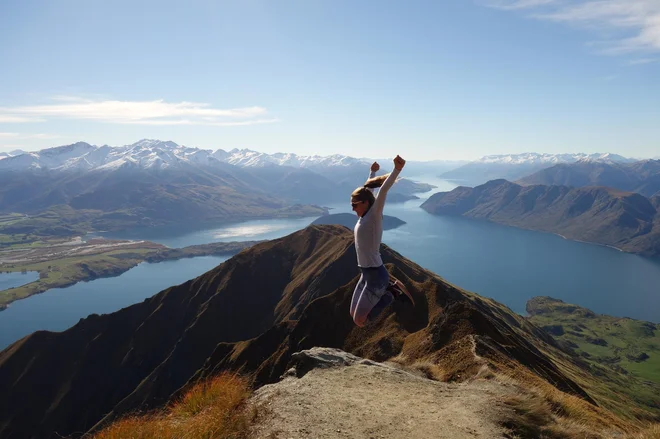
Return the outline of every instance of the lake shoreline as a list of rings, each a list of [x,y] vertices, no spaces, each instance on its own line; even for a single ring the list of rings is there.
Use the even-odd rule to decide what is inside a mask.
[[[42,260],[37,263],[17,264],[4,268],[12,272],[17,272],[31,268],[39,273],[39,279],[20,286],[0,291],[0,311],[5,310],[12,303],[32,296],[36,294],[41,294],[55,288],[66,288],[81,282],[86,282],[102,278],[117,277],[137,266],[141,263],[157,263],[165,261],[208,256],[233,255],[258,242],[252,241],[203,244],[171,249],[157,244],[144,241],[138,242],[129,241],[129,245],[122,249],[126,253],[117,253],[115,249],[110,246],[110,251],[92,254],[87,261],[83,255],[74,262],[77,270],[54,282],[43,282],[54,270],[70,268],[64,266],[58,267],[58,259]],[[144,248],[131,246],[139,244],[147,244],[152,251],[145,253],[138,253]],[[95,264],[94,257],[110,256],[111,259],[106,258],[103,265]],[[48,264],[48,271],[33,269],[40,264]]]
[[[558,232],[520,226],[496,221],[492,221],[488,219],[476,218],[460,215],[443,213],[441,214],[428,212],[429,214],[440,217],[444,216],[452,218],[456,218],[470,221],[487,223],[516,229],[553,235],[557,236],[565,240],[575,242],[609,248],[622,253],[643,257],[655,261],[660,261],[660,254],[646,254],[643,252],[638,252],[625,250],[612,245],[572,238],[566,236]]]

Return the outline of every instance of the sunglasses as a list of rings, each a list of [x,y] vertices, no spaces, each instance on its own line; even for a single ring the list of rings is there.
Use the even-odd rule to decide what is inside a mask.
[[[358,201],[354,202],[351,202],[351,206],[354,207],[364,202],[365,201]]]

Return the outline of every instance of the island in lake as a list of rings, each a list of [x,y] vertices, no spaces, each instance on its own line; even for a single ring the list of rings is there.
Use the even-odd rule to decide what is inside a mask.
[[[332,214],[323,216],[311,223],[316,225],[325,224],[334,225],[336,224],[345,226],[352,230],[354,228],[358,218],[355,214],[349,213],[340,213],[336,214]],[[406,224],[406,222],[398,218],[392,216],[384,215],[383,218],[383,229],[388,230],[396,228]]]

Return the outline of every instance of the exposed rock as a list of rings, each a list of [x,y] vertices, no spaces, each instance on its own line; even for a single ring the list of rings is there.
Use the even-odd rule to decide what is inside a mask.
[[[382,364],[364,359],[338,349],[330,348],[315,347],[309,350],[298,352],[293,354],[286,375],[294,375],[300,378],[313,369],[320,369],[333,367],[348,366],[356,364],[364,364],[382,367],[389,367]]]
[[[562,325],[556,324],[558,325],[547,325],[542,327],[542,329],[554,336],[560,336],[564,334],[564,330]]]
[[[627,358],[632,361],[637,362],[642,362],[650,358],[648,354],[644,352],[641,353],[637,355],[626,355]]]
[[[585,340],[589,343],[601,346],[606,346],[608,345],[607,341],[602,338],[595,338],[587,336],[586,338],[585,336]]]
[[[294,368],[281,382],[264,386],[256,391],[251,403],[264,407],[268,414],[254,429],[253,438],[260,439],[278,437],[290,439],[325,438],[349,439],[380,438],[388,439],[433,438],[445,439],[500,438],[510,437],[507,430],[501,426],[501,420],[508,417],[509,410],[501,401],[512,395],[515,388],[492,381],[479,380],[459,385],[433,381],[389,365],[366,360],[336,349],[315,348],[291,355]],[[307,372],[301,375],[294,372],[301,367]]]

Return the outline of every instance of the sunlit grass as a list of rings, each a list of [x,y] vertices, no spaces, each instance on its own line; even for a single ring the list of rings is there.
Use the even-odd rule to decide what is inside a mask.
[[[248,437],[250,427],[255,417],[255,411],[245,404],[251,392],[249,382],[246,378],[227,373],[223,374],[194,386],[178,401],[160,413],[144,416],[129,417],[118,421],[93,436],[94,439],[220,439],[239,439]]]
[[[656,424],[650,426],[646,429],[639,433],[632,435],[626,437],[626,439],[660,439],[660,424]]]

